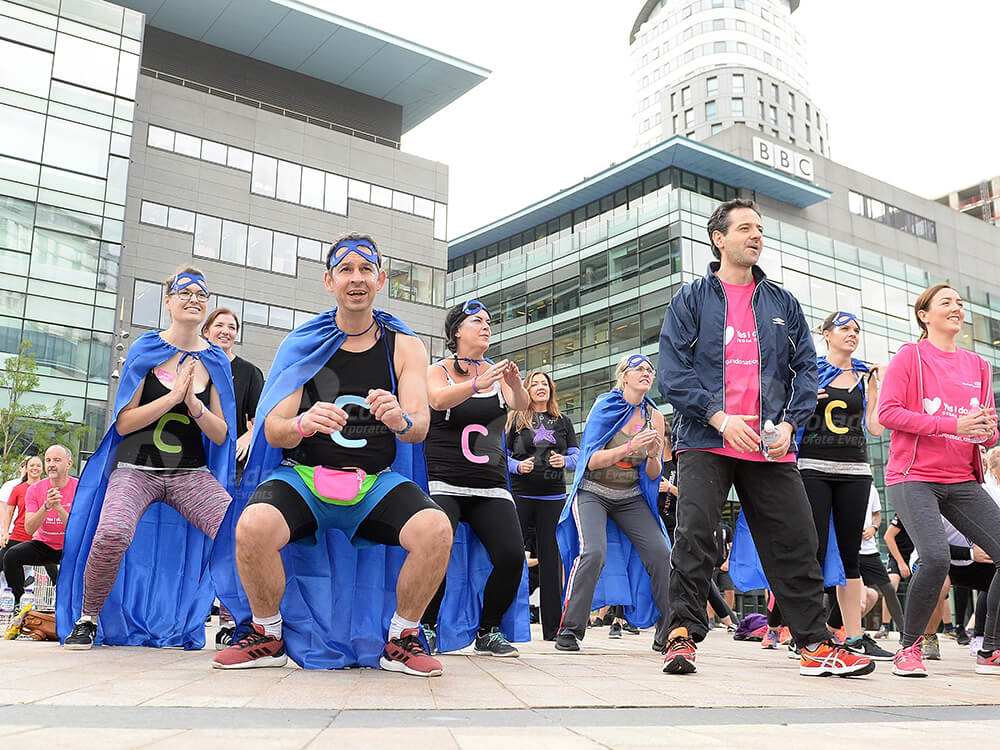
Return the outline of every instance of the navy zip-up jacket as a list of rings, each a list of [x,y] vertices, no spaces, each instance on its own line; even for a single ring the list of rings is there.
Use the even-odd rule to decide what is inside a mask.
[[[725,333],[727,314],[727,301],[721,282],[716,275],[721,263],[712,261],[705,276],[684,286],[676,293],[667,309],[660,336],[657,380],[661,394],[677,411],[673,424],[673,450],[724,448],[723,437],[707,422],[718,411],[725,411]],[[751,269],[756,285],[751,302],[757,329],[760,358],[760,424],[749,425],[758,433],[766,420],[791,423],[793,430],[791,450],[796,452],[795,433],[814,411],[817,400],[818,378],[815,348],[801,306],[790,292],[768,280],[762,270],[756,265]]]

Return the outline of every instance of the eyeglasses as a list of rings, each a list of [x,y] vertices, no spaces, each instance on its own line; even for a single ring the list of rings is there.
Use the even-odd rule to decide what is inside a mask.
[[[193,292],[187,289],[185,289],[171,293],[181,301],[185,303],[190,301],[194,297],[198,302],[205,303],[209,301],[209,294],[203,291]]]
[[[472,315],[478,312],[483,311],[488,312],[487,308],[479,301],[475,299],[470,299],[462,306],[462,313],[467,316]]]
[[[634,368],[630,371],[642,373],[647,374],[651,376],[655,376],[655,369],[645,365]]]

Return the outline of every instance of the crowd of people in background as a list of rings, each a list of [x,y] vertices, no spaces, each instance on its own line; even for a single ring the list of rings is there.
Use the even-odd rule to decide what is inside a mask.
[[[979,674],[1000,674],[1000,457],[996,414],[990,364],[957,344],[965,314],[959,292],[943,283],[923,291],[913,309],[922,335],[881,366],[855,358],[863,333],[858,311],[832,311],[816,330],[827,350],[818,356],[799,301],[763,273],[764,221],[755,202],[738,198],[719,205],[706,226],[715,260],[703,277],[683,286],[667,308],[657,357],[631,352],[618,362],[613,389],[596,397],[579,439],[549,373],[490,358],[490,310],[473,298],[448,310],[443,330],[450,356],[434,363],[406,323],[374,306],[387,277],[376,241],[367,234],[348,233],[329,245],[323,281],[336,306],[289,333],[265,376],[235,352],[241,322],[228,307],[208,311],[210,283],[198,268],[184,265],[164,283],[169,327],[141,335],[131,347],[121,372],[110,428],[77,480],[70,449],[56,444],[22,462],[20,477],[4,485],[0,560],[19,618],[24,616],[25,566],[44,566],[57,585],[55,629],[69,651],[103,644],[204,647],[206,616],[218,599],[220,619],[213,668],[283,667],[289,658],[310,669],[365,665],[427,678],[443,674],[439,654],[470,647],[479,656],[517,658],[516,643],[530,640],[527,566],[536,565],[541,636],[561,652],[578,652],[590,626],[608,622],[610,638],[649,627],[665,674],[696,673],[698,650],[712,628],[744,629],[734,609],[736,589],[766,591],[767,611],[749,637],[771,650],[784,643],[804,676],[863,677],[887,660],[899,677],[926,677],[925,661],[940,658],[938,626],[951,621],[949,591],[955,589],[955,621],[943,630],[971,648]],[[894,514],[884,532],[888,569],[878,550],[883,504],[873,483],[867,438],[891,431],[885,481]],[[862,623],[882,597],[881,627],[870,637]],[[732,492],[740,502],[734,529],[722,522]],[[654,384],[674,412],[670,425],[652,396]],[[896,591],[907,580],[905,610]],[[887,649],[896,630],[900,648]]]

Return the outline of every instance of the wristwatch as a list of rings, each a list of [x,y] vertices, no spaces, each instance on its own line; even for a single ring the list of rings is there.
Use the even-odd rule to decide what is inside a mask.
[[[396,436],[401,436],[405,434],[413,427],[413,423],[411,419],[408,414],[404,411],[402,415],[406,423],[406,427],[399,431],[393,430],[390,428],[391,433],[392,431]]]

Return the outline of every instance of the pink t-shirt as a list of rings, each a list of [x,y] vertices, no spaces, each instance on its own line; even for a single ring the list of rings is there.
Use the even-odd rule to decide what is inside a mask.
[[[32,538],[41,541],[53,549],[62,550],[64,541],[65,526],[54,508],[47,512],[41,525]],[[48,477],[31,486],[28,490],[25,497],[25,510],[27,514],[35,513],[44,505],[51,481]],[[68,513],[71,508],[78,482],[77,478],[69,477],[66,486],[61,489],[62,498],[61,503]]]
[[[725,412],[731,415],[754,415],[758,419],[748,422],[748,426],[759,434],[763,426],[760,422],[760,356],[756,324],[751,303],[755,287],[755,282],[745,285],[732,285],[720,280],[727,299],[727,314],[725,334],[725,369]],[[744,460],[767,461],[762,452],[741,453],[727,444],[724,448],[706,449],[714,453]],[[794,461],[795,455],[788,452],[779,462]]]
[[[961,349],[952,352],[942,351],[925,339],[914,345],[904,346],[891,360],[885,374],[879,401],[879,420],[892,431],[886,477],[887,484],[909,481],[955,483],[976,480],[975,462],[979,460],[979,446],[968,436],[956,434],[958,418],[978,409],[980,404],[988,408],[993,406],[992,389],[989,383],[984,384],[984,370],[989,381],[989,370],[977,354]],[[993,444],[995,436],[984,443]],[[919,364],[922,383],[917,371]]]

